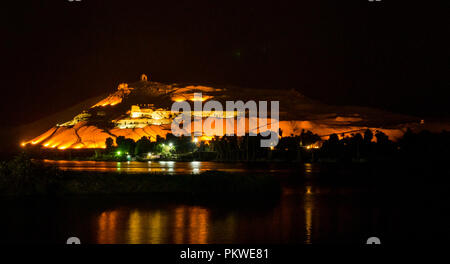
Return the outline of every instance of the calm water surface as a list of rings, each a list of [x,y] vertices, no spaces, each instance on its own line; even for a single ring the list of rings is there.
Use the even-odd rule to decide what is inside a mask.
[[[254,164],[244,163],[233,163],[211,162],[201,162],[197,161],[189,162],[159,161],[140,162],[134,161],[122,162],[104,161],[69,161],[47,160],[43,160],[44,164],[55,166],[63,170],[82,171],[118,172],[135,173],[159,173],[161,172],[169,174],[196,174],[210,170],[217,170],[231,172],[259,172],[282,173],[290,172],[294,166],[292,165],[272,163],[273,164],[265,163]]]
[[[363,187],[346,186],[332,187],[309,180],[329,171],[320,166],[311,164],[239,164],[204,162],[153,162],[149,163],[131,162],[87,162],[45,161],[62,169],[94,171],[120,171],[143,173],[164,171],[174,173],[196,173],[211,169],[247,173],[261,172],[272,173],[281,179],[283,191],[279,198],[244,201],[229,198],[224,202],[190,198],[159,196],[96,196],[80,197],[5,199],[1,200],[2,215],[0,220],[1,242],[25,242],[64,243],[68,236],[77,236],[85,243],[280,243],[363,243],[369,236],[377,236],[387,243],[394,242],[431,241],[437,237],[449,234],[447,210],[449,205],[439,201],[442,193],[429,187],[419,186],[409,192],[419,195],[406,195],[402,187],[397,186],[378,190],[369,186]],[[364,173],[359,170],[349,170],[353,174]]]

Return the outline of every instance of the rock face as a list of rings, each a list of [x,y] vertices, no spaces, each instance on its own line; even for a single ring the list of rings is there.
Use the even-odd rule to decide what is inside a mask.
[[[279,101],[280,109],[280,120],[279,125],[283,136],[299,135],[303,130],[309,130],[321,136],[325,139],[331,134],[356,133],[366,129],[379,130],[387,134],[390,138],[395,139],[402,135],[408,127],[414,128],[420,126],[420,120],[411,117],[363,107],[335,106],[326,105],[307,98],[295,90],[264,90],[246,89],[234,87],[214,87],[198,85],[165,84],[149,81],[147,76],[142,75],[140,81],[129,84],[121,83],[116,91],[77,115],[72,119],[56,125],[44,133],[22,143],[22,145],[40,145],[47,148],[67,149],[96,148],[105,148],[105,140],[109,137],[114,139],[119,136],[123,136],[137,140],[144,136],[154,140],[159,136],[164,137],[171,132],[171,122],[180,114],[171,112],[171,107],[174,102],[187,101],[191,105],[200,100],[203,104],[210,100],[220,101],[225,108],[225,101]],[[223,115],[217,118],[225,123],[237,115],[233,112],[223,112]],[[204,135],[200,139],[208,140],[211,136],[209,131],[203,131]],[[194,98],[194,93],[203,93],[201,98]],[[258,127],[258,132],[271,128]],[[203,119],[211,115],[203,113]]]

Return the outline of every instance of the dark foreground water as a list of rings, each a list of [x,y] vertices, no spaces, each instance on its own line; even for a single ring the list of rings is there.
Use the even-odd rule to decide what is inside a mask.
[[[220,201],[203,198],[164,196],[88,196],[82,197],[1,199],[0,242],[64,243],[69,236],[79,237],[83,243],[348,243],[363,244],[368,237],[377,236],[385,243],[425,243],[445,241],[450,235],[447,194],[448,188],[440,184],[393,184],[387,183],[375,186],[370,184],[361,185],[328,183],[314,180],[324,174],[341,175],[342,169],[309,164],[256,164],[192,163],[125,163],[120,164],[121,171],[141,173],[156,167],[174,173],[195,173],[207,169],[231,170],[240,173],[270,173],[279,178],[283,186],[283,193],[277,198],[240,200],[226,197]],[[63,169],[92,170],[117,170],[117,164],[84,162],[69,163],[61,162]],[[358,177],[371,172],[364,167],[345,169],[345,173]]]

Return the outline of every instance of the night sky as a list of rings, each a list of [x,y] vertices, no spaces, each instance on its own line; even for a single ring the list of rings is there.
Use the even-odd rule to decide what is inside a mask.
[[[151,1],[105,1],[85,0],[77,1],[7,1],[1,6],[2,100],[2,125],[15,125],[33,121],[92,97],[114,91],[119,82],[136,82],[142,72],[149,74],[153,80],[164,82],[189,82],[243,86],[252,88],[295,89],[309,97],[329,103],[371,106],[422,116],[450,116],[447,92],[450,85],[450,33],[449,4],[438,5],[423,1],[416,3],[385,0],[381,2],[355,1],[299,1],[295,5],[277,2],[270,4],[259,1],[246,4],[228,1],[185,2]]]

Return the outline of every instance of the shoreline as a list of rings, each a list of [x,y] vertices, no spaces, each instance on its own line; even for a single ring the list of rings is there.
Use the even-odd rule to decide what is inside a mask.
[[[209,197],[216,196],[262,196],[270,194],[279,194],[281,190],[280,184],[273,176],[261,174],[245,175],[220,171],[207,171],[197,174],[186,173],[182,174],[152,173],[138,174],[119,172],[74,171],[59,169],[53,166],[46,166],[42,164],[33,162],[29,159],[18,158],[12,162],[0,164],[0,196],[45,195],[99,194],[140,194],[163,193],[171,194],[175,193]]]

